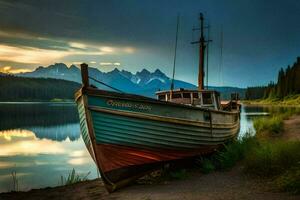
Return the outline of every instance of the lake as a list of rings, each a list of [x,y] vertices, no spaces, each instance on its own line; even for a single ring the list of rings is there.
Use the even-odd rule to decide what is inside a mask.
[[[38,188],[61,185],[61,176],[66,177],[70,172],[74,168],[77,173],[84,175],[90,172],[87,178],[92,179],[99,177],[98,171],[85,146],[80,134],[78,115],[75,104],[71,103],[0,103],[0,192],[5,192],[13,190],[13,181],[11,173],[16,171],[18,180],[19,190],[28,190],[34,188]],[[251,106],[242,108],[241,121],[240,137],[244,135],[247,131],[254,133],[254,130],[252,121],[253,117],[267,115],[271,107],[259,107]]]

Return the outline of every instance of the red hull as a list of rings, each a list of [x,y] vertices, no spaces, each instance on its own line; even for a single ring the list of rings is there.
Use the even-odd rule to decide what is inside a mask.
[[[162,150],[164,149],[157,150],[139,149],[132,147],[128,147],[119,145],[107,144],[97,144],[95,150],[97,157],[98,162],[98,166],[101,172],[101,175],[109,191],[112,191],[120,187],[154,169],[161,166],[165,161],[177,160],[204,154],[210,153],[216,150],[217,146],[208,146],[192,150]]]

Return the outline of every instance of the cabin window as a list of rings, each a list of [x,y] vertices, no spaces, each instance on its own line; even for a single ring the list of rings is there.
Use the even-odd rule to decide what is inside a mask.
[[[183,98],[191,98],[191,97],[190,93],[183,93]]]
[[[172,98],[181,98],[181,94],[179,93],[174,93],[176,94],[172,94]]]
[[[165,100],[165,95],[158,95],[158,99],[161,100]]]
[[[203,100],[203,104],[213,104],[212,99],[212,93],[202,93]]]
[[[199,98],[199,97],[198,93],[193,93],[193,98]]]

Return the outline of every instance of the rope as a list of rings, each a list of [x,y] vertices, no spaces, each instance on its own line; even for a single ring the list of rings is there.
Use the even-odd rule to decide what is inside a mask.
[[[121,93],[125,93],[124,92],[109,85],[96,79],[92,77],[88,76],[90,79],[96,82],[106,86],[107,87],[112,89]]]

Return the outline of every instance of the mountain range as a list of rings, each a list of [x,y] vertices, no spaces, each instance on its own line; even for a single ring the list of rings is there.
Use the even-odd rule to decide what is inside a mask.
[[[155,97],[155,92],[159,90],[168,90],[170,87],[171,79],[158,69],[153,72],[149,72],[146,68],[134,73],[124,70],[120,70],[116,68],[109,72],[103,72],[96,68],[89,67],[89,76],[115,88],[124,92],[143,95],[150,97]],[[41,66],[30,72],[16,74],[16,76],[24,77],[39,78],[49,78],[62,79],[76,82],[81,83],[81,76],[80,69],[74,65],[68,67],[63,63],[56,63],[47,67]],[[233,87],[209,87],[209,89],[213,89],[219,91],[223,95],[220,97],[227,99],[232,92],[236,92],[240,93],[241,98],[244,97],[245,90],[241,88]],[[174,80],[174,88],[196,89],[197,87],[190,83],[179,80]],[[111,89],[94,81],[91,80],[90,83],[101,89],[111,90]]]

